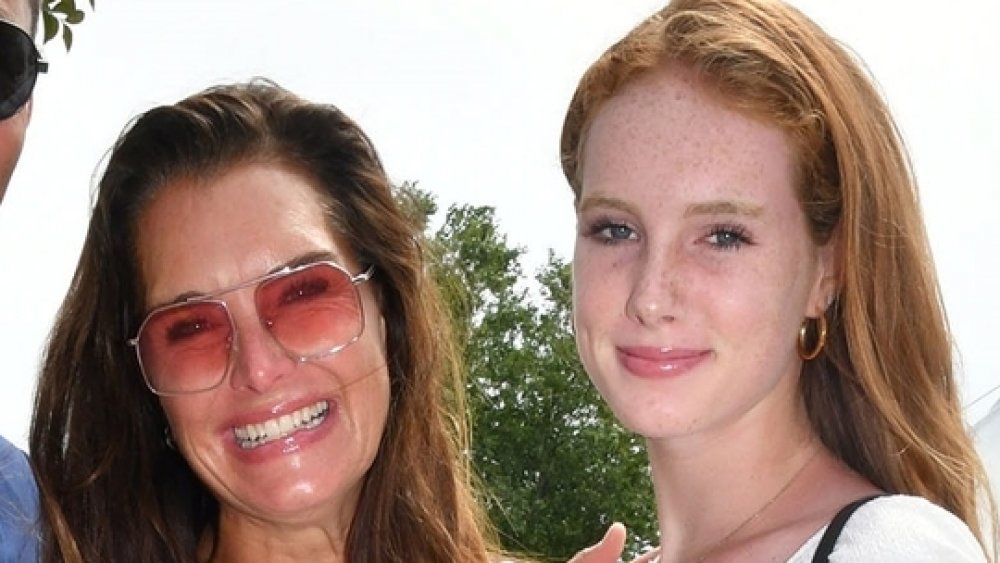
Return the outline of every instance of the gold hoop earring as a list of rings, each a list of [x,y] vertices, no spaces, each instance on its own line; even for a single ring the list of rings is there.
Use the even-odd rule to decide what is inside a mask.
[[[825,314],[822,314],[815,319],[817,323],[817,340],[813,348],[807,351],[806,346],[806,342],[809,322],[811,319],[807,317],[803,322],[799,331],[798,344],[797,348],[801,359],[805,361],[809,361],[815,359],[821,352],[825,346],[828,328]]]

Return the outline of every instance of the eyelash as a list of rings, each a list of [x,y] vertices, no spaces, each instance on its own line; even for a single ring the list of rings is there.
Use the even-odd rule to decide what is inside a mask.
[[[737,251],[746,245],[751,245],[755,244],[748,231],[744,226],[732,223],[721,223],[710,226],[707,234],[703,240],[709,244],[713,249],[721,251]],[[625,222],[607,218],[600,218],[593,221],[585,232],[586,237],[605,245],[613,245],[632,240],[638,236],[637,230]],[[724,237],[731,240],[725,241],[717,240]],[[615,231],[621,236],[617,236],[611,233]]]
[[[705,238],[706,242],[718,250],[727,251],[737,251],[745,245],[752,245],[754,244],[746,228],[740,225],[732,224],[718,224],[711,227],[709,233]],[[718,240],[721,236],[731,237],[735,239],[728,242],[722,242]],[[712,238],[717,239],[713,242]]]
[[[637,235],[636,230],[624,222],[615,220],[602,218],[592,222],[585,232],[586,236],[599,242],[606,245],[612,245],[631,240]],[[627,231],[624,237],[611,235],[611,231],[618,231],[618,234],[622,234],[621,231]]]

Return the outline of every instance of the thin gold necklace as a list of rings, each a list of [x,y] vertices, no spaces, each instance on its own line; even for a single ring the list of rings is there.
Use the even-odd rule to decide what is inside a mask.
[[[775,502],[785,493],[817,455],[820,451],[822,447],[816,447],[814,452],[803,463],[776,493],[755,512],[741,522],[734,528],[720,539],[712,544],[696,559],[697,563],[703,563],[708,557],[740,531],[745,528],[753,522],[759,517]]]

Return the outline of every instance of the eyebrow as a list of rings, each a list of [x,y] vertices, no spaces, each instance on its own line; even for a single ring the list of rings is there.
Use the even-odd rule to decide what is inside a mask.
[[[577,207],[578,214],[584,212],[592,208],[599,207],[609,208],[631,213],[636,213],[635,207],[628,203],[619,199],[603,196],[592,196],[583,198]]]
[[[263,274],[250,278],[252,280],[272,274],[287,268],[294,268],[316,262],[327,261],[334,262],[348,268],[341,257],[330,251],[322,250],[324,251],[312,251],[296,256],[291,259],[272,268]],[[246,280],[230,287],[210,292],[187,291],[180,294],[171,300],[163,304],[153,307],[153,309],[160,307],[184,302],[225,292],[236,288],[251,280]]]
[[[276,272],[286,268],[292,268],[316,262],[325,261],[333,262],[342,265],[346,270],[348,266],[343,259],[343,258],[332,252],[327,250],[318,250],[305,253],[295,257],[290,260],[271,269],[268,274]]]
[[[716,200],[691,204],[685,209],[684,218],[700,215],[742,215],[752,217],[759,217],[763,212],[763,207],[759,205],[741,201],[727,200]]]
[[[759,217],[763,212],[763,206],[742,201],[728,200],[714,200],[691,204],[685,209],[684,218],[701,215],[742,215],[752,217]],[[604,207],[632,213],[636,213],[636,208],[629,203],[619,199],[603,196],[584,198],[578,206],[577,213],[583,212],[596,207]]]

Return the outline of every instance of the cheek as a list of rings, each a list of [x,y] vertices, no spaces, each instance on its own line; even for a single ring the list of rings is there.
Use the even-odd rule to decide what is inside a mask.
[[[342,396],[342,416],[347,418],[346,422],[351,429],[352,440],[358,445],[360,455],[366,459],[374,457],[382,438],[389,413],[390,397],[390,384],[387,370],[381,369],[371,377],[361,382]]]
[[[172,443],[171,448],[177,450],[192,468],[205,463],[213,465],[212,460],[221,454],[222,443],[212,430],[218,426],[218,421],[212,420],[212,413],[221,412],[220,408],[211,401],[195,396],[160,399],[166,417]]]
[[[4,121],[0,121],[0,147],[4,150],[3,154],[9,154],[15,157],[20,153],[24,141],[28,118],[30,113],[25,106],[15,114]]]
[[[573,305],[572,310],[575,339],[579,356],[589,376],[593,379],[599,375],[598,364],[611,335],[619,325],[624,315],[628,293],[622,278],[610,275],[606,269],[585,271],[575,266],[572,293]]]
[[[729,319],[744,329],[762,328],[774,319],[774,315],[783,309],[788,288],[782,284],[769,280],[766,272],[750,271],[736,278],[724,276],[717,276],[713,279],[703,281],[700,288],[694,286],[691,293],[695,295],[704,294],[703,300],[721,319]]]
[[[594,328],[593,323],[600,319],[600,311],[606,307],[605,303],[608,298],[607,292],[602,290],[594,281],[583,277],[575,277],[572,293],[572,311],[574,326],[578,335]]]
[[[192,434],[196,429],[203,428],[210,413],[215,411],[212,405],[195,395],[184,397],[175,397],[161,398],[160,403],[175,439],[181,436]]]
[[[0,123],[0,195],[4,192],[21,153],[24,139],[23,111]]]
[[[623,298],[628,293],[620,278],[621,268],[610,267],[599,261],[578,253],[574,259],[572,275],[572,293],[574,313],[579,317],[590,317],[603,311],[607,313],[611,308],[616,300]]]
[[[792,346],[801,320],[798,315],[802,308],[806,295],[803,276],[797,269],[779,261],[771,261],[766,264],[761,264],[733,283],[721,284],[707,297],[708,309],[715,317],[713,324],[718,327],[727,327],[730,339],[745,347],[745,353],[756,357],[762,354],[772,354]]]
[[[367,327],[363,338],[339,353],[318,362],[340,388],[345,408],[345,413],[351,420],[354,426],[369,428],[375,423],[379,425],[383,424],[390,400],[390,380],[388,364],[385,349],[385,338],[380,329],[379,318],[374,318],[370,334]]]
[[[377,385],[375,392],[371,397],[369,410],[370,414],[370,425],[372,429],[373,443],[376,447],[381,438],[389,415],[389,406],[391,402],[391,392],[388,374],[386,372],[376,380]]]

